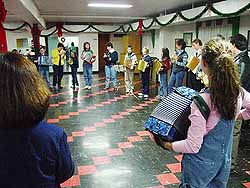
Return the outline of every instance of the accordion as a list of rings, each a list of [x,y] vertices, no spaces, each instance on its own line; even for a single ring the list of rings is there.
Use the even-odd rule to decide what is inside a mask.
[[[137,69],[140,71],[145,72],[146,68],[147,68],[148,62],[141,60],[140,59]]]
[[[153,70],[156,74],[160,74],[159,73],[163,65],[162,63],[159,59],[155,59],[153,65]]]
[[[205,119],[208,119],[210,112],[209,108],[203,99],[195,90],[183,86],[178,88],[164,99],[154,110],[144,125],[145,129],[152,133],[156,141],[158,136],[159,137],[164,140],[171,142],[185,139],[187,136],[188,129],[191,123],[188,117],[190,116],[191,110],[190,106],[193,100],[195,102]]]
[[[197,70],[199,63],[199,59],[196,57],[192,57],[186,66],[187,68],[191,70],[194,74],[198,71]]]

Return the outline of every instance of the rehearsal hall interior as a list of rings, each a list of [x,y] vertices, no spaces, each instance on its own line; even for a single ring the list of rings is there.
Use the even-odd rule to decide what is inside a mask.
[[[250,0],[98,0],[0,0],[0,184],[0,188],[166,188],[250,188]]]

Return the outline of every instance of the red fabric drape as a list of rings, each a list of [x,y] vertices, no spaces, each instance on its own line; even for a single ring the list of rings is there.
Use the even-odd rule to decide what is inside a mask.
[[[34,47],[35,48],[39,49],[40,47],[40,39],[41,29],[40,31],[37,24],[34,24],[31,30],[32,35],[33,39]]]
[[[138,34],[140,37],[142,34],[143,20],[141,19],[139,19],[139,23]]]
[[[7,42],[6,35],[3,25],[4,20],[5,22],[7,11],[4,6],[4,4],[2,0],[0,0],[0,52],[7,52],[8,48],[7,50]]]
[[[56,26],[58,33],[57,32],[58,36],[58,37],[62,37],[63,35],[62,28],[62,24],[57,24]]]

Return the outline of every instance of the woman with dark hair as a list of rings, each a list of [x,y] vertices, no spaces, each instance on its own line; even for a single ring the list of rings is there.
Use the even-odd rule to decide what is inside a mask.
[[[1,163],[0,174],[1,178],[0,187],[15,187],[38,188],[59,188],[61,183],[70,178],[74,172],[74,167],[67,142],[67,137],[62,128],[47,123],[44,119],[48,109],[50,92],[44,81],[38,73],[34,64],[20,55],[12,53],[7,53],[4,55],[0,55],[0,84],[2,89],[0,91],[0,105],[2,108],[0,112],[0,159]]]
[[[90,44],[89,42],[85,42],[83,45],[83,49],[84,48],[81,55],[81,59],[83,60],[83,70],[86,87],[85,85],[84,89],[87,90],[91,90],[92,82],[92,72],[93,64],[95,60],[95,56],[93,51],[91,49]]]
[[[168,90],[169,93],[173,91],[173,88],[175,84],[177,88],[178,87],[182,86],[184,77],[185,76],[186,66],[186,65],[188,61],[188,55],[186,51],[185,52],[186,45],[185,41],[183,39],[179,39],[176,43],[176,51],[174,55],[171,59],[172,64],[173,64],[172,68],[172,72],[171,74],[169,83]]]
[[[208,120],[204,118],[196,104],[192,102],[191,109],[191,114],[189,117],[191,124],[188,131],[188,135],[185,140],[177,141],[172,143],[166,142],[162,145],[167,149],[168,149],[184,153],[182,161],[182,176],[180,188],[205,188],[209,187],[214,188],[226,188],[227,182],[229,177],[231,164],[231,157],[234,125],[236,118],[241,119],[250,119],[250,95],[245,89],[241,88],[240,78],[237,67],[233,61],[232,57],[226,53],[223,41],[213,39],[206,43],[202,51],[202,70],[208,75],[209,81],[209,88],[204,93],[200,94],[210,108],[210,114]]]
[[[78,59],[77,54],[75,51],[71,51],[70,56],[69,64],[71,68],[72,78],[72,86],[73,90],[77,87],[78,89],[79,85],[77,77],[77,70],[79,67],[79,63]]]
[[[159,73],[160,79],[160,93],[158,97],[157,95],[157,98],[162,99],[167,96],[168,91],[167,86],[167,78],[168,80],[167,75],[168,71],[170,68],[170,64],[169,49],[167,48],[163,48],[161,53],[162,57],[162,59],[161,57],[163,65],[162,68],[161,68]]]

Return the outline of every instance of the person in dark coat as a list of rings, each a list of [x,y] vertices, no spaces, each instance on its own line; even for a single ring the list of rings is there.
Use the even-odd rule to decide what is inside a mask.
[[[247,41],[246,37],[241,34],[236,34],[230,38],[230,44],[229,49],[232,53],[234,57],[234,61],[238,66],[242,87],[249,92],[250,92],[250,61],[247,50]],[[240,139],[241,132],[242,120],[237,120],[235,123],[233,135],[233,139],[232,158],[232,172],[234,172],[235,167],[237,164],[238,147]]]
[[[44,120],[49,106],[49,100],[50,92],[46,84],[43,79],[39,74],[34,64],[20,55],[12,53],[7,53],[4,55],[0,55],[0,84],[3,89],[0,90],[0,105],[2,109],[0,113],[0,164],[1,162],[0,175],[1,179],[0,183],[0,187],[12,188],[16,187],[31,188],[59,188],[61,183],[69,179],[74,173],[74,166],[67,141],[67,136],[63,129],[55,125],[49,124]]]

